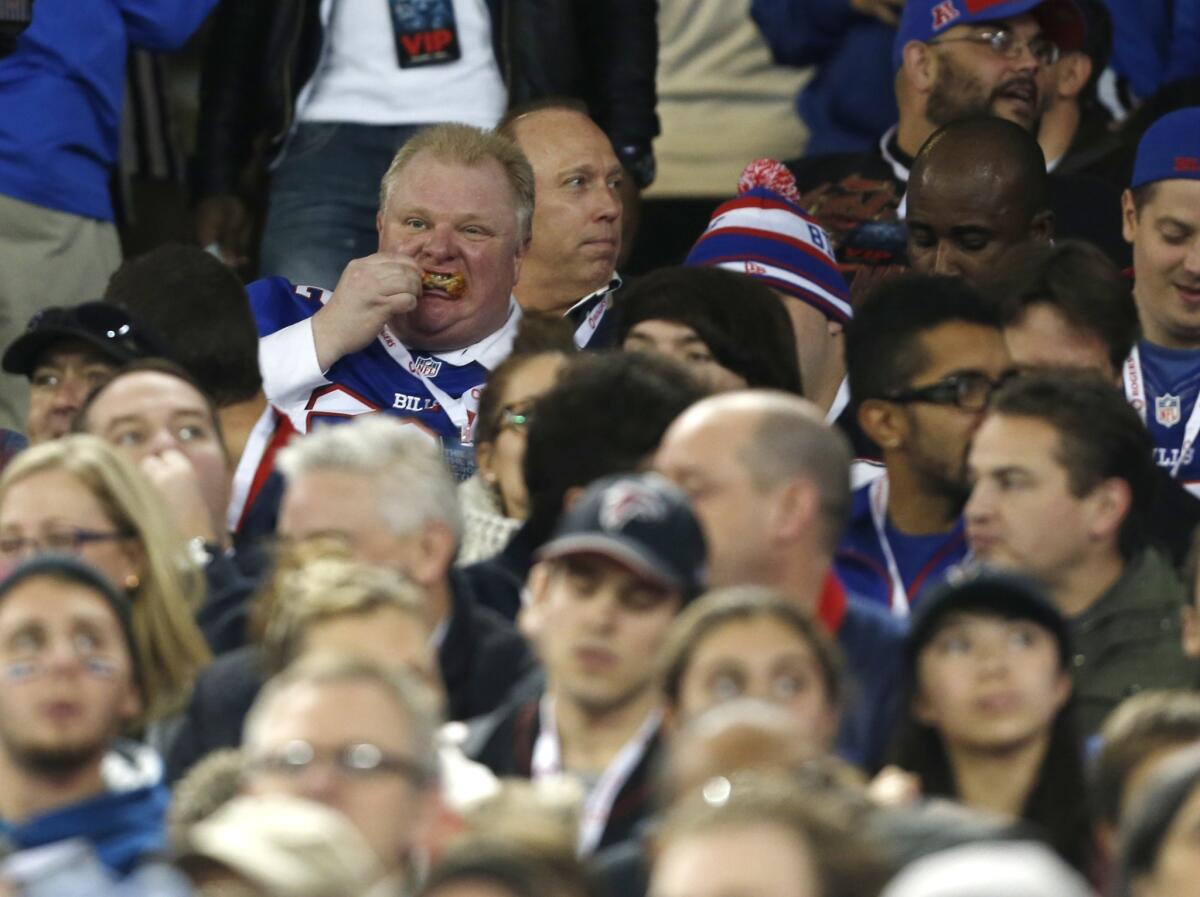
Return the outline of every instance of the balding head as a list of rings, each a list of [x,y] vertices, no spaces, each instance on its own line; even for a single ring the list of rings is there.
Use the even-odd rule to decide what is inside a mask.
[[[825,424],[821,410],[811,402],[789,394],[763,390],[745,390],[713,396],[696,403],[674,422],[663,438],[656,460],[657,467],[687,490],[705,530],[710,552],[710,578],[713,586],[754,583],[775,584],[767,571],[800,544],[810,545],[820,553],[832,552],[848,516],[850,450],[845,438]]]
[[[1012,246],[1030,240],[1049,240],[1053,233],[1053,215],[1049,208],[1049,189],[1044,157],[1035,137],[1011,121],[990,116],[959,120],[943,127],[930,136],[915,158],[908,184],[907,206],[908,250],[911,266],[922,273],[953,275],[974,281],[989,275],[1003,253]]]
[[[515,140],[533,166],[536,186],[532,241],[515,294],[523,307],[544,311],[565,311],[579,299],[606,285],[614,273],[620,247],[622,206],[619,188],[623,172],[607,136],[583,111],[566,103],[534,108],[506,119],[500,130]]]

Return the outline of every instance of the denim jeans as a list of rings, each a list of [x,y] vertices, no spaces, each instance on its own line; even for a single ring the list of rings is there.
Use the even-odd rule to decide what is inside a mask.
[[[423,125],[384,126],[325,122],[299,123],[272,175],[259,269],[262,276],[282,275],[295,283],[334,289],[345,265],[352,259],[372,254],[377,250],[376,217],[380,182],[398,148]]]

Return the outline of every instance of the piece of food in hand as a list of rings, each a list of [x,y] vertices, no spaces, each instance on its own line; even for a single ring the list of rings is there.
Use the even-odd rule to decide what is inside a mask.
[[[425,271],[422,277],[422,289],[436,289],[444,291],[452,298],[459,298],[466,290],[466,281],[461,273],[448,273]]]

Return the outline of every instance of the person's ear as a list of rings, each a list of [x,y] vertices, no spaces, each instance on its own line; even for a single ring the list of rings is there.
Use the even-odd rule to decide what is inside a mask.
[[[1182,633],[1183,649],[1186,656],[1193,659],[1200,658],[1200,612],[1194,603],[1190,603],[1181,609],[1182,623]]]
[[[1054,236],[1054,228],[1055,220],[1053,210],[1045,209],[1035,214],[1030,226],[1030,239],[1039,242],[1051,242]]]
[[[928,94],[936,82],[938,63],[936,54],[931,46],[921,41],[912,40],[906,44],[902,52],[902,72],[915,91],[921,94]]]
[[[497,486],[498,477],[494,467],[495,453],[495,444],[491,442],[476,442],[475,449],[476,466],[484,483],[493,487]]]
[[[1133,244],[1136,235],[1137,223],[1137,212],[1133,197],[1132,191],[1128,188],[1123,191],[1121,198],[1122,224],[1123,237],[1127,243]]]
[[[867,399],[859,405],[857,413],[858,422],[864,433],[877,445],[886,450],[894,450],[904,446],[909,431],[907,418],[901,405],[881,399]]]
[[[768,531],[782,543],[789,543],[810,533],[820,524],[820,493],[815,483],[807,478],[796,477],[777,488],[770,514]]]
[[[562,508],[562,513],[568,513],[582,497],[586,491],[586,487],[578,486],[572,486],[567,489],[564,494]]]
[[[457,552],[457,544],[453,533],[445,521],[435,520],[424,524],[414,540],[409,543],[411,547],[403,567],[406,574],[415,582],[424,588],[431,588],[444,580]]]
[[[1129,512],[1132,504],[1132,491],[1128,482],[1120,478],[1113,477],[1099,483],[1087,498],[1092,512],[1089,528],[1093,536],[1099,540],[1116,539],[1122,523]]]

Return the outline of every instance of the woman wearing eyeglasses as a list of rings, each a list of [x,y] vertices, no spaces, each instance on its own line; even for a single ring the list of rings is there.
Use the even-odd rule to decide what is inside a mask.
[[[0,566],[8,567],[33,554],[51,551],[75,554],[96,568],[131,596],[133,628],[145,675],[145,722],[160,721],[184,708],[195,675],[210,659],[210,653],[192,615],[205,589],[202,573],[187,561],[183,543],[155,489],[133,465],[100,439],[87,435],[71,435],[27,450],[11,462],[0,477]]]
[[[464,564],[487,559],[499,552],[527,516],[527,496],[522,469],[525,446],[525,432],[532,415],[535,400],[552,388],[574,345],[569,331],[561,320],[545,321],[538,317],[528,317],[521,322],[512,354],[490,373],[480,400],[475,426],[474,441],[478,472],[460,487],[460,499],[464,516],[464,534],[458,562]]]

